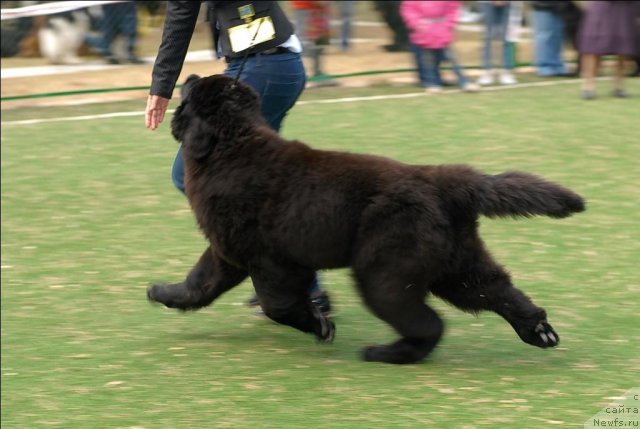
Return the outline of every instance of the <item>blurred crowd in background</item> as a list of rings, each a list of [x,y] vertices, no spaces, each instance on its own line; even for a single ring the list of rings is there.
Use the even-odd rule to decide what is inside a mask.
[[[632,1],[598,2],[580,1],[372,1],[362,2],[344,0],[340,1],[280,1],[296,26],[296,32],[305,45],[305,54],[313,59],[310,75],[324,76],[323,57],[331,54],[326,48],[332,44],[342,51],[353,49],[355,28],[359,25],[370,25],[372,20],[388,28],[389,41],[377,47],[381,52],[396,53],[408,52],[414,56],[419,80],[422,86],[437,92],[441,86],[450,84],[439,77],[439,63],[449,62],[458,77],[458,84],[465,90],[473,91],[479,86],[496,83],[511,84],[518,82],[512,70],[520,62],[533,64],[538,75],[546,77],[579,75],[582,66],[588,67],[581,73],[586,79],[596,74],[600,58],[605,55],[620,55],[616,72],[638,76],[640,67],[640,3]],[[152,54],[157,46],[141,52],[140,42],[152,28],[161,28],[166,4],[162,1],[86,2],[84,7],[52,13],[44,8],[61,2],[2,1],[1,57],[42,57],[50,64],[73,64],[101,58],[107,64],[142,64],[144,53]],[[473,83],[465,75],[463,66],[455,54],[455,33],[458,26],[476,26],[474,36],[482,40],[481,64],[474,64],[484,71]],[[532,58],[515,58],[516,45],[524,33],[534,44]],[[355,11],[365,8],[370,12],[364,18]],[[567,45],[574,54],[573,58],[565,59]],[[610,38],[607,46],[597,46],[604,38]],[[203,2],[202,20],[206,20],[206,2]],[[9,13],[30,9],[43,12]],[[114,49],[114,42],[119,39],[120,49]],[[606,3],[616,4],[612,12]],[[584,91],[593,90],[586,84]]]

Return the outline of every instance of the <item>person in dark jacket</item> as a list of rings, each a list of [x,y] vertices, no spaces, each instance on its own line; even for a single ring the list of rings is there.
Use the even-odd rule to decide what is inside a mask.
[[[273,129],[279,131],[286,114],[293,106],[305,87],[306,75],[300,54],[302,49],[300,41],[295,35],[293,26],[276,1],[209,1],[210,16],[216,23],[212,26],[217,55],[225,58],[227,65],[224,74],[235,77],[240,71],[239,80],[253,87],[261,98],[262,114]],[[148,98],[145,117],[146,127],[154,131],[163,121],[178,78],[182,69],[190,41],[194,31],[201,4],[196,1],[168,1],[162,39],[152,73],[152,81]],[[320,289],[316,278],[310,288],[310,297],[323,313],[330,312],[330,303],[327,294]],[[184,194],[184,168],[181,148],[179,149],[173,164],[172,177],[175,186]],[[260,304],[254,297],[249,300],[249,304]],[[241,65],[246,56],[246,62],[241,71]]]
[[[384,49],[389,52],[402,52],[411,50],[411,43],[409,40],[409,32],[400,14],[400,7],[401,1],[383,0],[385,1],[374,1],[374,7],[380,14],[382,18],[392,33],[393,37],[392,43],[383,46]]]
[[[575,1],[570,1],[562,13],[564,22],[565,34],[565,41],[569,43],[577,55],[576,62],[576,69],[569,74],[573,76],[580,76],[581,59],[578,41],[578,33],[583,16],[583,12],[580,6],[577,5]]]

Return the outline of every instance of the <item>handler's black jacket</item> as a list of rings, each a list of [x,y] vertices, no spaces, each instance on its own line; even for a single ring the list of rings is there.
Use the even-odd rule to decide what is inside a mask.
[[[199,1],[168,1],[162,39],[157,57],[153,68],[150,94],[167,98],[171,97],[184,62],[192,35],[194,31],[201,4]],[[231,52],[227,29],[244,22],[239,16],[238,7],[251,4],[255,12],[254,18],[259,18],[267,15],[271,17],[275,31],[275,39],[256,45],[252,48],[251,53],[257,53],[271,49],[284,43],[293,33],[293,27],[276,1],[207,1],[208,5],[213,9],[213,18],[217,21],[220,31],[214,34],[215,43],[226,57],[241,57],[247,51]]]

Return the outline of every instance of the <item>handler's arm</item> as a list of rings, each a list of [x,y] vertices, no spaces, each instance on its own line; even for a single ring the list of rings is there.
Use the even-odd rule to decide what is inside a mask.
[[[168,1],[163,31],[162,39],[152,73],[152,81],[145,116],[146,127],[154,130],[163,121],[166,110],[184,63],[190,41],[194,31],[201,3],[197,1]]]

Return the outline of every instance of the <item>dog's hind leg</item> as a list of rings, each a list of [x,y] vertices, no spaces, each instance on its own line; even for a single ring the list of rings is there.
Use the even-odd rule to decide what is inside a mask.
[[[444,326],[443,321],[434,310],[424,303],[426,295],[424,287],[420,285],[421,276],[407,276],[402,267],[402,262],[389,260],[381,266],[355,269],[355,276],[364,301],[375,315],[392,326],[403,338],[387,345],[375,345],[364,348],[362,352],[362,358],[367,361],[372,361],[399,364],[417,363],[424,359],[435,347],[443,334]]]
[[[248,271],[232,266],[217,255],[208,247],[182,283],[173,284],[160,284],[154,285],[147,290],[148,300],[160,303],[168,307],[183,310],[195,310],[208,305],[221,295],[240,283],[248,276]]]
[[[266,316],[278,323],[290,326],[303,332],[314,334],[320,342],[331,342],[335,334],[335,324],[329,319],[312,303],[308,293],[309,286],[314,278],[315,274],[314,270],[283,262],[278,263],[268,260],[262,260],[259,264],[251,266],[251,277],[262,308]]]
[[[525,293],[512,285],[509,275],[496,265],[489,265],[475,271],[466,272],[464,276],[446,279],[431,286],[431,290],[433,294],[442,298],[463,310],[476,313],[483,310],[491,310],[503,317],[509,323],[524,342],[541,348],[554,347],[559,343],[559,336],[548,322],[545,310],[535,305]]]

